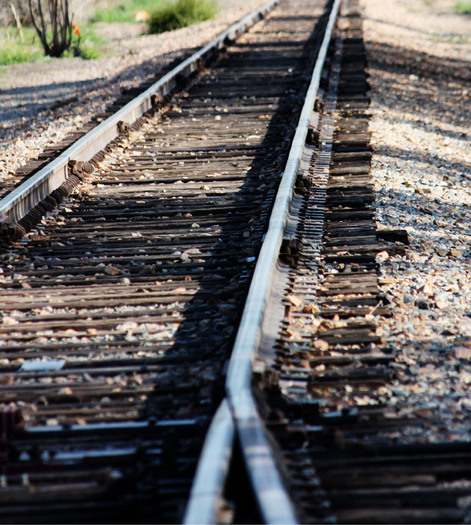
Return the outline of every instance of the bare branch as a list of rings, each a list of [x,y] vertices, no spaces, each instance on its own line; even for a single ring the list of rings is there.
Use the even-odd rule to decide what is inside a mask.
[[[19,17],[14,4],[12,1],[10,4],[16,23],[20,36],[21,41],[23,44],[24,40],[24,36],[22,26],[22,24]]]
[[[35,29],[38,34],[46,54],[52,56],[60,56],[71,47],[72,41],[72,26],[69,11],[69,0],[28,0],[32,22]],[[35,6],[33,9],[33,2]]]

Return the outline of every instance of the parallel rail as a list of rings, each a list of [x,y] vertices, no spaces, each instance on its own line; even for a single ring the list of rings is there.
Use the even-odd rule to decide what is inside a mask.
[[[279,473],[280,502],[284,488],[290,492],[283,497],[296,502],[293,508],[300,523],[468,523],[470,515],[471,473],[470,467],[471,447],[467,434],[443,435],[437,443],[436,427],[451,428],[434,413],[435,404],[425,414],[395,397],[397,383],[409,388],[416,379],[402,373],[395,349],[383,342],[380,327],[383,317],[391,315],[388,298],[381,290],[378,268],[386,253],[404,254],[409,240],[405,230],[378,230],[375,215],[375,192],[370,177],[371,146],[368,126],[367,59],[363,43],[361,9],[358,0],[343,1],[342,15],[319,119],[320,125],[299,165],[297,187],[290,206],[293,212],[282,229],[284,244],[276,243],[272,263],[277,273],[270,284],[270,299],[262,293],[255,295],[261,309],[245,316],[248,327],[253,319],[263,318],[253,326],[251,339],[241,339],[241,353],[252,346],[254,353],[247,358],[247,383],[235,382],[231,402],[241,402],[235,417],[240,442],[250,445],[244,451],[253,485],[263,494],[263,473],[273,466],[273,478]],[[268,497],[265,518],[275,522],[288,507],[284,504],[277,515],[276,499]],[[256,447],[270,451],[270,457],[255,454]],[[256,288],[258,275],[256,271],[252,289]],[[277,491],[273,482],[264,486]],[[253,388],[257,403],[249,396]],[[249,393],[244,401],[239,392]],[[262,448],[265,441],[273,447]],[[257,428],[259,441],[253,437]]]
[[[236,427],[241,443],[242,451],[262,515],[266,523],[297,523],[295,508],[282,481],[255,402],[252,391],[253,365],[262,336],[262,327],[265,321],[268,300],[273,288],[281,246],[285,235],[290,214],[296,179],[305,150],[307,136],[310,127],[314,127],[316,121],[314,107],[317,98],[322,72],[336,22],[341,0],[334,1],[328,22],[312,75],[310,84],[272,212],[268,229],[260,252],[228,369],[226,388]]]

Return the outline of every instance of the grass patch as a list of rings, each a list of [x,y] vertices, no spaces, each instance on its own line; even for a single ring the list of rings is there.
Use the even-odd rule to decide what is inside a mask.
[[[34,30],[26,27],[23,28],[24,38],[24,42],[22,42],[17,29],[12,27],[5,27],[0,29],[0,65],[8,65],[31,61],[37,61],[43,58],[43,50]]]
[[[81,41],[84,45],[93,46],[99,47],[110,42],[107,39],[96,33],[93,27],[93,24],[80,24],[79,29],[80,27],[80,35]]]
[[[136,22],[134,13],[138,11],[145,11],[150,12],[154,10],[156,5],[156,0],[128,0],[119,2],[115,8],[101,9],[97,9],[91,19],[91,22],[120,23]]]
[[[178,0],[175,2],[167,2],[160,7],[152,11],[152,15],[149,23],[150,33],[159,33],[184,27],[192,24],[211,19],[216,15],[217,11],[216,3],[212,0]]]
[[[17,63],[32,62],[47,60],[39,39],[34,29],[29,27],[23,27],[24,41],[21,41],[18,31],[15,27],[8,27],[0,28],[0,66],[5,66]],[[74,36],[71,48],[62,55],[65,57],[79,56],[85,59],[94,59],[100,56],[99,47],[107,43],[105,39],[97,35],[92,29],[90,25],[80,26],[80,43],[78,43],[77,37]]]
[[[86,60],[90,60],[100,58],[101,54],[96,48],[87,46],[81,46],[78,53],[80,57]]]
[[[108,40],[99,35],[94,32],[92,24],[85,24],[80,26],[80,40],[78,43],[75,36],[73,45],[71,50],[75,56],[79,56],[85,59],[95,59],[101,56],[100,48],[108,43]]]
[[[459,14],[471,14],[471,1],[460,1],[462,2],[457,2],[454,7],[455,12]]]

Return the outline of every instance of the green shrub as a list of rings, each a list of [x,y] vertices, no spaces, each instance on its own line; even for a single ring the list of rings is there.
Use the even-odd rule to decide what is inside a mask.
[[[459,13],[460,14],[471,14],[471,2],[469,1],[460,1],[462,2],[457,2],[455,5],[455,12]]]
[[[87,46],[81,46],[78,53],[80,57],[86,60],[90,60],[99,58],[100,54],[95,48]]]
[[[216,5],[213,0],[178,0],[175,2],[163,4],[159,9],[153,10],[149,24],[150,33],[159,33],[184,27],[192,24],[210,19],[214,17],[217,11]]]

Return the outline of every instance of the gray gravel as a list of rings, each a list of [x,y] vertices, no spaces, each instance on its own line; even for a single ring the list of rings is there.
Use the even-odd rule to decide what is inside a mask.
[[[425,2],[418,0],[361,0],[365,14],[365,37],[368,51],[372,104],[373,159],[372,170],[378,194],[378,228],[408,230],[411,245],[405,256],[380,255],[383,288],[392,302],[394,316],[378,330],[396,357],[396,380],[391,387],[380,389],[379,396],[388,404],[390,417],[418,418],[418,423],[392,434],[393,438],[408,441],[470,440],[471,404],[469,393],[471,382],[471,158],[470,153],[471,17],[454,15],[451,2],[440,0]]]

